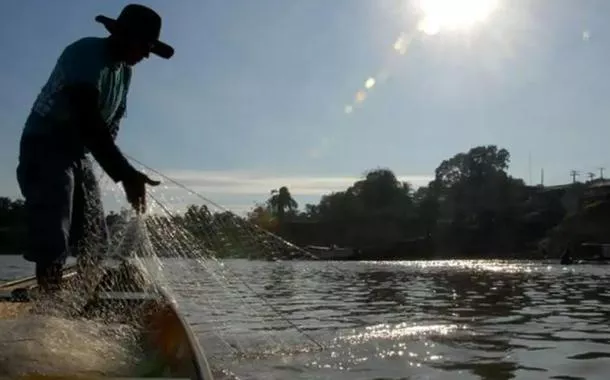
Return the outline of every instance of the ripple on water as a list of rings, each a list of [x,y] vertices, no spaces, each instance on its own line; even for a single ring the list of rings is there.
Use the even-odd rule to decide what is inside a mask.
[[[181,307],[186,312],[213,363],[246,379],[333,379],[340,380],[405,379],[573,379],[580,378],[606,380],[610,361],[610,331],[608,327],[610,312],[610,268],[587,266],[569,268],[533,262],[511,262],[475,260],[416,262],[292,262],[272,263],[241,260],[226,260],[223,265],[258,292],[254,296],[237,280],[209,272],[223,270],[219,265],[204,268],[196,262],[178,265],[169,261],[164,268]],[[322,351],[290,324],[287,318],[327,349]],[[281,312],[281,316],[269,308],[269,304]]]
[[[588,374],[587,378],[605,379],[605,370],[599,369],[608,359],[603,353],[610,350],[610,335],[606,333],[609,292],[598,287],[600,282],[609,283],[607,274],[596,269],[591,274],[584,269],[566,271],[560,267],[530,263],[516,263],[456,261],[452,262],[382,263],[333,263],[331,267],[321,262],[284,262],[281,274],[275,273],[273,281],[282,283],[282,292],[268,288],[261,293],[302,325],[333,353],[324,351],[267,358],[268,363],[239,360],[230,365],[245,373],[256,368],[273,378],[331,378],[335,379],[416,378],[442,379],[517,378],[547,378]],[[300,339],[294,329],[276,329],[272,327],[264,332],[275,331],[272,339],[255,339],[256,335],[244,334],[243,338],[280,346],[278,353],[291,351],[281,349],[283,342]],[[264,283],[273,272],[262,265],[250,270],[246,262],[234,262],[232,268],[251,281]],[[251,332],[258,330],[253,321],[248,328],[246,320],[239,322]]]

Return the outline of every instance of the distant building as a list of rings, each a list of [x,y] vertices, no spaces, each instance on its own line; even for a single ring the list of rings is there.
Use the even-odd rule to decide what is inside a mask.
[[[601,179],[603,180],[592,181],[588,183],[583,195],[583,200],[585,205],[601,201],[606,201],[610,200],[610,180]]]
[[[543,186],[529,187],[530,191],[540,196],[550,196],[559,197],[564,208],[567,213],[573,213],[590,204],[601,201],[610,201],[610,180],[602,179],[598,179],[584,183],[579,182],[552,186]]]
[[[559,199],[566,213],[570,214],[578,211],[582,205],[582,200],[583,190],[586,186],[585,184],[577,182],[577,183],[566,184],[550,186],[538,186],[536,192],[536,196],[547,197],[551,197],[557,199]]]

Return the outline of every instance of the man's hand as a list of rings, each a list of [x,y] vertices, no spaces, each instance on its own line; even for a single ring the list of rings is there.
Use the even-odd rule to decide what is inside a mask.
[[[146,209],[146,185],[156,186],[160,184],[160,181],[156,181],[151,179],[143,173],[135,170],[122,180],[123,187],[128,201],[136,211],[138,213],[145,213]]]

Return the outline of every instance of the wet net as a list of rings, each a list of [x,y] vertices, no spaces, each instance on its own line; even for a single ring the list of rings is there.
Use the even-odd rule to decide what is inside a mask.
[[[148,211],[145,217],[137,217],[125,208],[109,222],[112,243],[109,255],[116,257],[125,256],[135,258],[150,280],[163,287],[173,297],[200,340],[213,366],[227,368],[229,362],[238,358],[260,357],[291,352],[308,352],[324,349],[318,341],[267,296],[269,289],[262,288],[257,282],[238,274],[240,266],[273,265],[273,262],[295,259],[317,260],[317,256],[285,240],[264,228],[225,208],[155,170],[136,162],[140,169],[152,177],[162,179],[163,185],[148,189]],[[107,196],[112,196],[117,204],[125,204],[123,190],[101,174],[103,188]],[[252,334],[252,325],[269,332]]]
[[[165,181],[163,185],[149,190],[148,213],[144,216],[136,216],[127,206],[123,190],[97,168],[98,176],[105,203],[119,205],[118,212],[109,212],[107,219],[110,235],[110,243],[103,257],[120,262],[125,258],[139,267],[142,283],[153,283],[174,301],[178,310],[184,315],[200,342],[211,365],[221,371],[230,367],[230,362],[238,359],[319,350],[323,348],[321,344],[261,293],[269,290],[236,273],[235,268],[241,266],[253,267],[287,259],[302,258],[316,259],[315,255],[304,250],[198,194],[158,172],[140,165],[139,169]],[[128,326],[101,319],[93,321],[74,319],[71,312],[84,307],[88,301],[86,293],[70,292],[61,303],[43,305],[46,309],[58,308],[49,318],[31,314],[24,318],[0,321],[7,336],[0,337],[0,374],[16,376],[34,372],[55,373],[101,374],[115,376],[133,376],[143,355],[137,344],[136,332]],[[119,284],[113,284],[114,288],[124,291]],[[252,335],[252,325],[259,331]],[[101,284],[97,284],[99,290],[105,290]],[[260,330],[269,331],[260,335]]]

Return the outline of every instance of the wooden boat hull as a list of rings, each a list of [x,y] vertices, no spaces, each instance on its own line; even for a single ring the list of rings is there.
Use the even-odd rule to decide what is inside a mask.
[[[166,290],[144,281],[145,277],[139,267],[132,263],[124,262],[115,268],[107,268],[98,285],[90,296],[86,297],[87,302],[80,306],[76,318],[94,320],[98,322],[127,324],[137,331],[138,343],[146,354],[133,377],[178,378],[201,380],[212,380],[213,376],[203,350],[189,326]],[[0,285],[0,319],[16,319],[30,314],[35,302],[28,299],[28,295],[36,293],[36,282],[32,276]],[[57,374],[34,373],[22,375],[22,379],[45,379],[58,378]],[[64,272],[64,281],[68,283],[77,279],[74,267],[68,267]],[[94,378],[88,375],[84,376],[74,374],[62,374],[59,378]],[[103,377],[95,376],[98,380]]]

